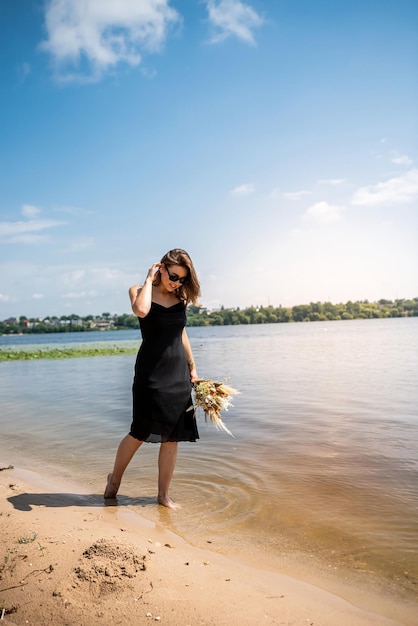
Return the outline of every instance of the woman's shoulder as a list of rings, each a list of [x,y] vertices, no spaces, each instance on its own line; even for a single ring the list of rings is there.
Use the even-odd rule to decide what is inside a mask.
[[[132,306],[132,308],[135,302],[135,301],[142,289],[142,285],[134,285],[129,288],[129,298]]]

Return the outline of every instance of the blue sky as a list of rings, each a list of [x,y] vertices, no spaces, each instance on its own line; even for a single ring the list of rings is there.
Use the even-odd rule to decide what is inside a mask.
[[[2,120],[0,148],[0,318],[23,315],[32,316],[129,312],[128,286],[142,282],[150,265],[172,247],[184,247],[193,258],[202,284],[202,304],[208,308],[259,305],[290,306],[306,302],[418,297],[418,210],[417,99],[418,4],[412,0],[49,0],[24,0],[0,3],[0,72]]]

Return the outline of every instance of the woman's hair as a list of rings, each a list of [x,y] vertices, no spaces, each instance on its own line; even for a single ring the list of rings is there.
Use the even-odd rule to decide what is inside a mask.
[[[182,266],[188,270],[189,282],[185,285],[180,285],[176,292],[178,298],[185,301],[187,306],[190,303],[197,305],[199,304],[200,288],[200,284],[191,259],[187,252],[183,249],[175,248],[166,253],[162,258],[161,261],[165,266],[176,265]],[[159,285],[161,281],[161,276],[158,272],[153,285]]]

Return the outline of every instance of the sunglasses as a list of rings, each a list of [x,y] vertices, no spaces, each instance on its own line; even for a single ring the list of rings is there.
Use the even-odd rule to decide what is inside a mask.
[[[168,269],[167,265],[165,265],[168,276],[170,281],[173,282],[178,282],[182,285],[184,285],[188,284],[190,279],[188,275],[184,276],[185,277],[180,277],[176,274],[171,274]]]

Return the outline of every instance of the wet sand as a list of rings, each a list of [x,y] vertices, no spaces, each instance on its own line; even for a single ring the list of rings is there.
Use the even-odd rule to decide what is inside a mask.
[[[0,472],[0,527],[1,531],[0,566],[0,617],[4,624],[80,625],[165,623],[173,626],[204,625],[230,626],[264,624],[327,626],[414,626],[417,614],[414,607],[364,590],[349,603],[334,593],[275,571],[263,569],[261,563],[244,564],[211,551],[192,546],[184,539],[156,523],[148,521],[124,506],[104,506],[101,490],[94,494],[69,481],[52,481],[38,471],[18,467]]]

